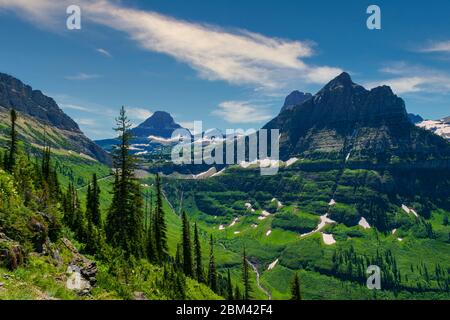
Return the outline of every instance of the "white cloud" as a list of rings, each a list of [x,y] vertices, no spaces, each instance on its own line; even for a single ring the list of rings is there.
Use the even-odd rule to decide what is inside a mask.
[[[97,48],[96,51],[101,54],[107,57],[110,57],[111,59],[112,56],[110,52],[105,49],[101,48]]]
[[[395,93],[399,94],[420,92],[435,93],[450,93],[450,75],[442,71],[415,65],[410,65],[404,62],[398,62],[386,66],[379,70],[381,73],[389,75],[389,78],[381,80],[367,82],[365,85],[370,88],[382,85],[389,85]]]
[[[146,109],[142,108],[130,108],[126,107],[126,110],[129,117],[136,120],[145,120],[150,117],[153,113],[150,111]]]
[[[448,41],[442,41],[432,42],[427,45],[424,47],[418,50],[419,52],[432,53],[450,53],[450,40],[446,40]]]
[[[325,83],[341,72],[339,68],[309,65],[304,60],[314,54],[313,43],[305,41],[296,41],[269,37],[244,30],[226,30],[216,26],[184,21],[150,11],[127,8],[117,2],[102,0],[89,1],[85,0],[80,0],[79,4],[82,8],[83,18],[125,33],[143,49],[168,55],[189,65],[198,72],[201,77],[210,80],[223,80],[233,84],[243,84],[272,89],[282,88],[286,83],[295,79],[308,83]],[[50,20],[54,18],[55,7],[65,7],[71,0],[62,0],[57,2],[52,0],[40,0],[33,4],[27,0],[13,1],[0,0],[0,7],[12,9],[31,20]]]
[[[101,76],[97,74],[89,74],[80,72],[74,75],[66,76],[65,79],[68,80],[82,81],[94,79],[100,78]]]
[[[97,121],[93,120],[95,119],[90,119],[82,118],[80,119],[76,119],[76,121],[79,125],[84,126],[95,126],[97,125]]]
[[[90,109],[87,108],[83,106],[72,104],[68,104],[62,103],[64,104],[60,104],[61,108],[65,110],[68,109],[81,111],[90,112]]]
[[[254,105],[250,102],[246,101],[226,101],[219,104],[218,108],[212,112],[212,114],[221,117],[226,121],[230,123],[259,123],[271,119],[272,115],[268,109],[264,106],[258,106]]]

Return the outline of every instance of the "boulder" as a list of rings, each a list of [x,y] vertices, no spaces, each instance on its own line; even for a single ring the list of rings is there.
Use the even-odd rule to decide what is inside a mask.
[[[4,233],[0,233],[0,265],[4,266],[9,269],[14,271],[18,267],[24,263],[25,257],[24,251],[22,247],[18,243],[7,237]]]
[[[71,290],[73,290],[81,294],[88,294],[91,290],[96,284],[97,267],[96,262],[88,259],[79,253],[78,251],[68,239],[65,238],[61,240],[68,250],[72,253],[73,257],[69,264],[66,272],[68,277],[66,283],[66,287]]]

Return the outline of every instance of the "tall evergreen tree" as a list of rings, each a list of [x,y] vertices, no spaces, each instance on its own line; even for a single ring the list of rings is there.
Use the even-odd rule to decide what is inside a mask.
[[[227,300],[232,300],[234,299],[233,294],[233,288],[231,278],[230,269],[228,269],[227,274],[227,297],[226,295]]]
[[[156,189],[156,205],[154,213],[153,221],[153,225],[155,242],[155,247],[158,259],[161,264],[166,261],[168,256],[167,233],[167,228],[165,218],[165,213],[163,209],[163,199],[160,177],[157,173],[155,185]]]
[[[236,285],[234,293],[234,300],[242,300],[242,298],[239,287],[240,286]]]
[[[214,292],[218,292],[217,278],[217,274],[215,262],[214,251],[214,244],[213,237],[211,234],[210,241],[210,256],[208,272],[208,283],[210,287]]]
[[[177,245],[175,257],[175,265],[178,270],[182,270],[183,269],[182,254],[182,244],[178,243]]]
[[[17,115],[15,110],[11,108],[10,115],[11,124],[10,139],[10,145],[8,157],[7,162],[5,168],[6,166],[7,171],[12,173],[14,170],[16,164],[17,142],[16,123],[17,119]]]
[[[130,143],[132,136],[130,131],[131,125],[126,115],[125,107],[122,107],[119,116],[116,120],[117,126],[115,129],[119,136],[119,143],[114,149],[112,153],[116,171],[115,182],[113,188],[113,197],[111,207],[109,208],[106,232],[108,242],[117,247],[121,248],[128,257],[132,255],[139,258],[144,255],[143,201],[139,185],[134,176],[134,171],[136,167],[136,159],[130,152]]]
[[[301,296],[300,281],[297,273],[296,272],[292,280],[291,287],[291,300],[301,300]]]
[[[185,275],[189,277],[193,277],[193,269],[192,252],[192,248],[190,230],[189,221],[187,215],[185,211],[183,211],[182,218],[182,237],[183,259],[183,268]]]
[[[198,282],[205,282],[205,277],[202,262],[201,244],[200,243],[198,228],[196,223],[195,222],[194,229],[194,244],[195,264],[195,270],[196,278]]]
[[[152,196],[148,191],[146,195],[145,210],[145,221],[146,237],[146,241],[147,259],[151,262],[157,262],[155,243],[154,232],[154,228],[153,224],[154,222],[152,206]]]
[[[245,247],[243,251],[242,262],[242,279],[244,288],[243,299],[244,300],[250,300],[251,298],[251,294],[252,290],[250,282],[250,273],[248,260],[247,259],[246,251]]]
[[[76,236],[78,240],[85,241],[85,222],[83,213],[81,209],[80,202],[77,195],[77,192],[72,183],[70,183],[67,192],[63,198],[63,202],[64,222],[74,231]]]
[[[88,186],[86,204],[86,216],[89,222],[91,222],[94,226],[99,227],[101,226],[100,198],[100,188],[98,184],[97,177],[96,173],[94,173],[91,181]]]

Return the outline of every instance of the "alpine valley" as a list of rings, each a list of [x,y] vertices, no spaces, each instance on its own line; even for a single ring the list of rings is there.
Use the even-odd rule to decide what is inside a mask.
[[[295,299],[317,300],[334,299],[450,299],[450,143],[448,139],[448,119],[429,121],[408,114],[403,100],[386,85],[369,90],[353,82],[345,71],[314,94],[295,91],[288,96],[278,116],[264,125],[263,129],[278,129],[280,133],[280,167],[277,175],[261,176],[259,164],[181,166],[170,162],[170,151],[177,141],[172,139],[172,132],[182,128],[169,113],[158,111],[136,127],[130,127],[126,117],[126,108],[121,109],[117,122],[118,137],[93,142],[83,134],[77,124],[61,110],[54,100],[9,75],[0,74],[0,136],[2,159],[0,174],[0,299]],[[381,272],[381,290],[367,288],[368,267],[377,265]]]

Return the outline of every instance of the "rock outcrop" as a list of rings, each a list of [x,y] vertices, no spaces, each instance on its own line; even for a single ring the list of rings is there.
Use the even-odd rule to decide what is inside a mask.
[[[0,73],[0,117],[2,121],[9,121],[8,115],[9,109],[16,109],[24,122],[23,130],[19,130],[19,135],[29,143],[33,143],[39,145],[43,145],[44,130],[48,131],[48,142],[52,148],[58,148],[65,149],[86,155],[99,161],[106,164],[111,164],[110,156],[101,148],[83,134],[77,123],[61,110],[54,99],[43,94],[40,90],[36,90],[17,79],[4,73]],[[58,137],[58,139],[51,139],[51,134]]]
[[[65,245],[68,250],[72,253],[73,257],[67,268],[66,272],[67,276],[66,287],[71,290],[76,291],[78,294],[83,295],[89,294],[92,288],[96,285],[96,281],[97,267],[96,262],[92,261],[81,255],[78,251],[68,239],[62,239],[63,244]]]

